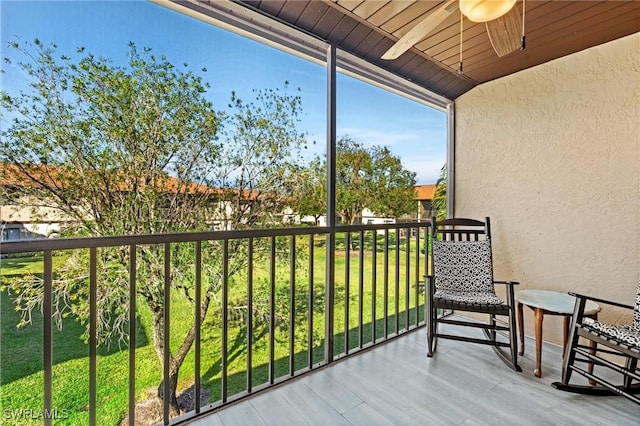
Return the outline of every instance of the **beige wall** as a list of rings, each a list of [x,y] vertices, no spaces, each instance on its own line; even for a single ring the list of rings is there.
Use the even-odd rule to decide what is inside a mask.
[[[0,198],[0,230],[5,222],[13,224],[20,223],[26,231],[48,237],[59,232],[62,225],[73,220],[68,216],[63,214],[60,210],[45,206],[37,199],[30,197],[22,197],[16,200],[12,200],[11,203],[5,203]]]
[[[521,288],[580,292],[631,304],[640,278],[640,33],[479,86],[456,100],[455,190],[455,215],[461,217],[491,217],[497,279],[513,279],[521,282]],[[556,317],[545,317],[544,340],[560,343],[561,320]],[[525,312],[526,334],[532,335],[532,315]],[[600,316],[607,320],[617,320],[620,312]]]
[[[9,203],[4,203],[0,199],[0,221],[28,223],[45,222],[67,222],[71,219],[59,210],[51,207],[44,206],[40,200],[32,197],[22,197]]]

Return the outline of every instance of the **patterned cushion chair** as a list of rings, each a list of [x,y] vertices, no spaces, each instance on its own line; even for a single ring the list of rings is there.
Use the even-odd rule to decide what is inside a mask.
[[[628,305],[572,293],[577,298],[571,326],[569,339],[564,358],[562,377],[562,381],[551,384],[558,389],[567,391],[597,395],[622,395],[640,405],[640,398],[635,394],[640,393],[640,372],[638,368],[638,359],[640,359],[640,285],[639,285],[634,306]],[[611,324],[584,317],[584,311],[587,299],[603,304],[634,312],[631,324]],[[590,386],[569,383],[573,371],[589,379]],[[609,375],[601,374],[594,367],[594,372],[591,373],[583,367],[590,364],[605,372],[609,371]],[[597,350],[580,342],[580,337],[596,343]],[[620,382],[614,383],[611,377],[621,377]]]
[[[432,273],[428,275],[427,308],[427,324],[428,356],[432,357],[436,350],[438,338],[459,340],[492,346],[501,359],[516,371],[522,371],[517,362],[517,345],[514,294],[513,287],[517,282],[494,281],[493,277],[490,220],[479,221],[474,219],[458,218],[449,219],[438,222],[433,217],[430,232],[432,244],[431,257]],[[470,337],[442,333],[438,331],[438,324],[445,324],[482,329],[485,338]],[[460,318],[453,319],[443,314],[452,311],[462,311],[488,314],[488,322],[482,322]],[[497,283],[506,285],[506,303],[497,295],[493,286]]]

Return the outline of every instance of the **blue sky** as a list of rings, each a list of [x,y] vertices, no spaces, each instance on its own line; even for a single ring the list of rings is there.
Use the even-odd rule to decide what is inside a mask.
[[[300,87],[304,114],[301,130],[308,132],[310,141],[317,142],[312,152],[323,152],[325,145],[326,73],[323,67],[146,1],[0,1],[1,57],[7,56],[6,42],[10,40],[33,41],[36,37],[46,44],[56,44],[58,53],[72,56],[80,45],[93,54],[110,58],[117,64],[125,64],[129,41],[134,41],[138,47],[150,47],[156,55],[164,54],[175,65],[186,63],[212,85],[207,95],[217,110],[226,107],[232,89],[243,99],[250,100],[254,89],[283,88],[286,79],[290,92]],[[339,76],[337,83],[338,99],[338,136],[349,135],[365,145],[388,145],[393,153],[401,158],[405,167],[416,172],[418,184],[434,183],[446,158],[446,115],[440,112],[346,76]],[[0,84],[3,90],[11,91],[23,86],[21,73],[2,64],[6,72],[1,76]],[[204,66],[206,73],[199,72]]]

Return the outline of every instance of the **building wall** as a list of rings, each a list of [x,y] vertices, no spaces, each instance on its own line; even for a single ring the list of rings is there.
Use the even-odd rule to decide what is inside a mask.
[[[640,278],[640,34],[636,34],[481,85],[456,100],[455,183],[455,215],[461,217],[491,217],[496,278],[521,281],[520,288],[580,292],[631,304]],[[544,340],[561,343],[561,320],[557,317],[545,317]],[[525,309],[526,334],[533,335],[531,311]],[[606,320],[620,320],[620,311],[600,314]]]
[[[73,219],[63,214],[60,210],[45,206],[39,200],[29,197],[21,197],[8,201],[0,198],[0,230],[2,230],[2,235],[0,239],[19,239],[47,237],[57,234],[63,224],[68,223]]]

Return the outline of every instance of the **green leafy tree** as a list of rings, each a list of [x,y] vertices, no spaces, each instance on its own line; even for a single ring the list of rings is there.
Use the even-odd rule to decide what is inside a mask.
[[[446,204],[447,182],[447,167],[446,162],[442,167],[440,171],[440,175],[436,183],[436,187],[434,195],[433,203],[433,207],[438,210],[437,218],[441,220],[446,218]]]
[[[361,214],[363,209],[368,208],[380,216],[397,217],[413,211],[415,198],[415,173],[404,168],[399,157],[393,156],[389,148],[376,146],[369,148],[348,136],[339,139],[337,143],[336,186],[336,208],[346,223],[353,224]]]
[[[321,158],[315,157],[309,163],[307,167],[300,167],[296,174],[296,184],[292,194],[292,199],[291,204],[295,207],[295,211],[301,216],[313,216],[316,227],[321,216],[326,215],[326,164]]]
[[[256,92],[255,100],[247,104],[233,92],[229,107],[233,112],[223,124],[221,132],[224,140],[220,154],[213,163],[214,171],[208,182],[217,188],[222,189],[222,198],[234,207],[220,212],[218,217],[225,228],[239,229],[253,227],[258,223],[262,226],[272,226],[278,222],[278,218],[273,214],[282,212],[289,202],[290,195],[297,184],[296,171],[298,167],[296,160],[299,149],[306,146],[306,134],[297,130],[299,118],[302,113],[300,97],[283,94],[277,89],[269,89]]]
[[[0,112],[4,120],[0,146],[1,178],[12,180],[11,197],[38,212],[43,204],[70,219],[61,236],[95,236],[149,234],[205,230],[218,226],[230,229],[272,226],[274,213],[283,207],[291,190],[291,155],[305,143],[305,135],[295,130],[301,110],[300,98],[275,90],[256,91],[255,101],[245,103],[232,93],[229,113],[217,112],[204,96],[209,85],[187,68],[181,70],[149,50],[130,45],[128,66],[119,66],[78,49],[76,62],[67,56],[56,57],[56,49],[37,40],[30,46],[12,42],[8,46],[25,58],[14,64],[7,59],[5,63],[21,70],[31,86],[18,93],[1,92]],[[98,331],[101,344],[118,339],[127,344],[129,251],[124,248],[101,249],[97,260],[99,273]],[[164,247],[137,246],[137,294],[152,314],[154,347],[161,365],[166,341],[164,333]],[[88,325],[89,311],[86,280],[88,253],[75,250],[57,276],[53,287],[55,319],[72,314]],[[203,270],[202,320],[217,302],[222,278],[221,247],[214,241],[202,246]],[[186,245],[171,245],[171,292],[194,304],[193,250]],[[35,276],[8,284],[26,324],[33,310],[42,305],[42,281]],[[195,323],[170,352],[170,401],[175,413],[177,409],[176,389],[178,372],[195,339]],[[238,240],[229,246],[229,274],[234,274],[246,265],[246,247]],[[161,382],[157,394],[162,398],[164,386]]]
[[[363,208],[367,208],[382,216],[397,217],[413,211],[415,200],[415,173],[405,169],[398,157],[394,156],[387,147],[368,147],[348,136],[344,136],[337,141],[336,176],[336,210],[345,223],[352,224],[361,216]],[[298,179],[291,201],[294,208],[300,215],[310,215],[316,217],[316,223],[320,216],[326,214],[326,159],[315,158],[308,165],[297,172]]]

